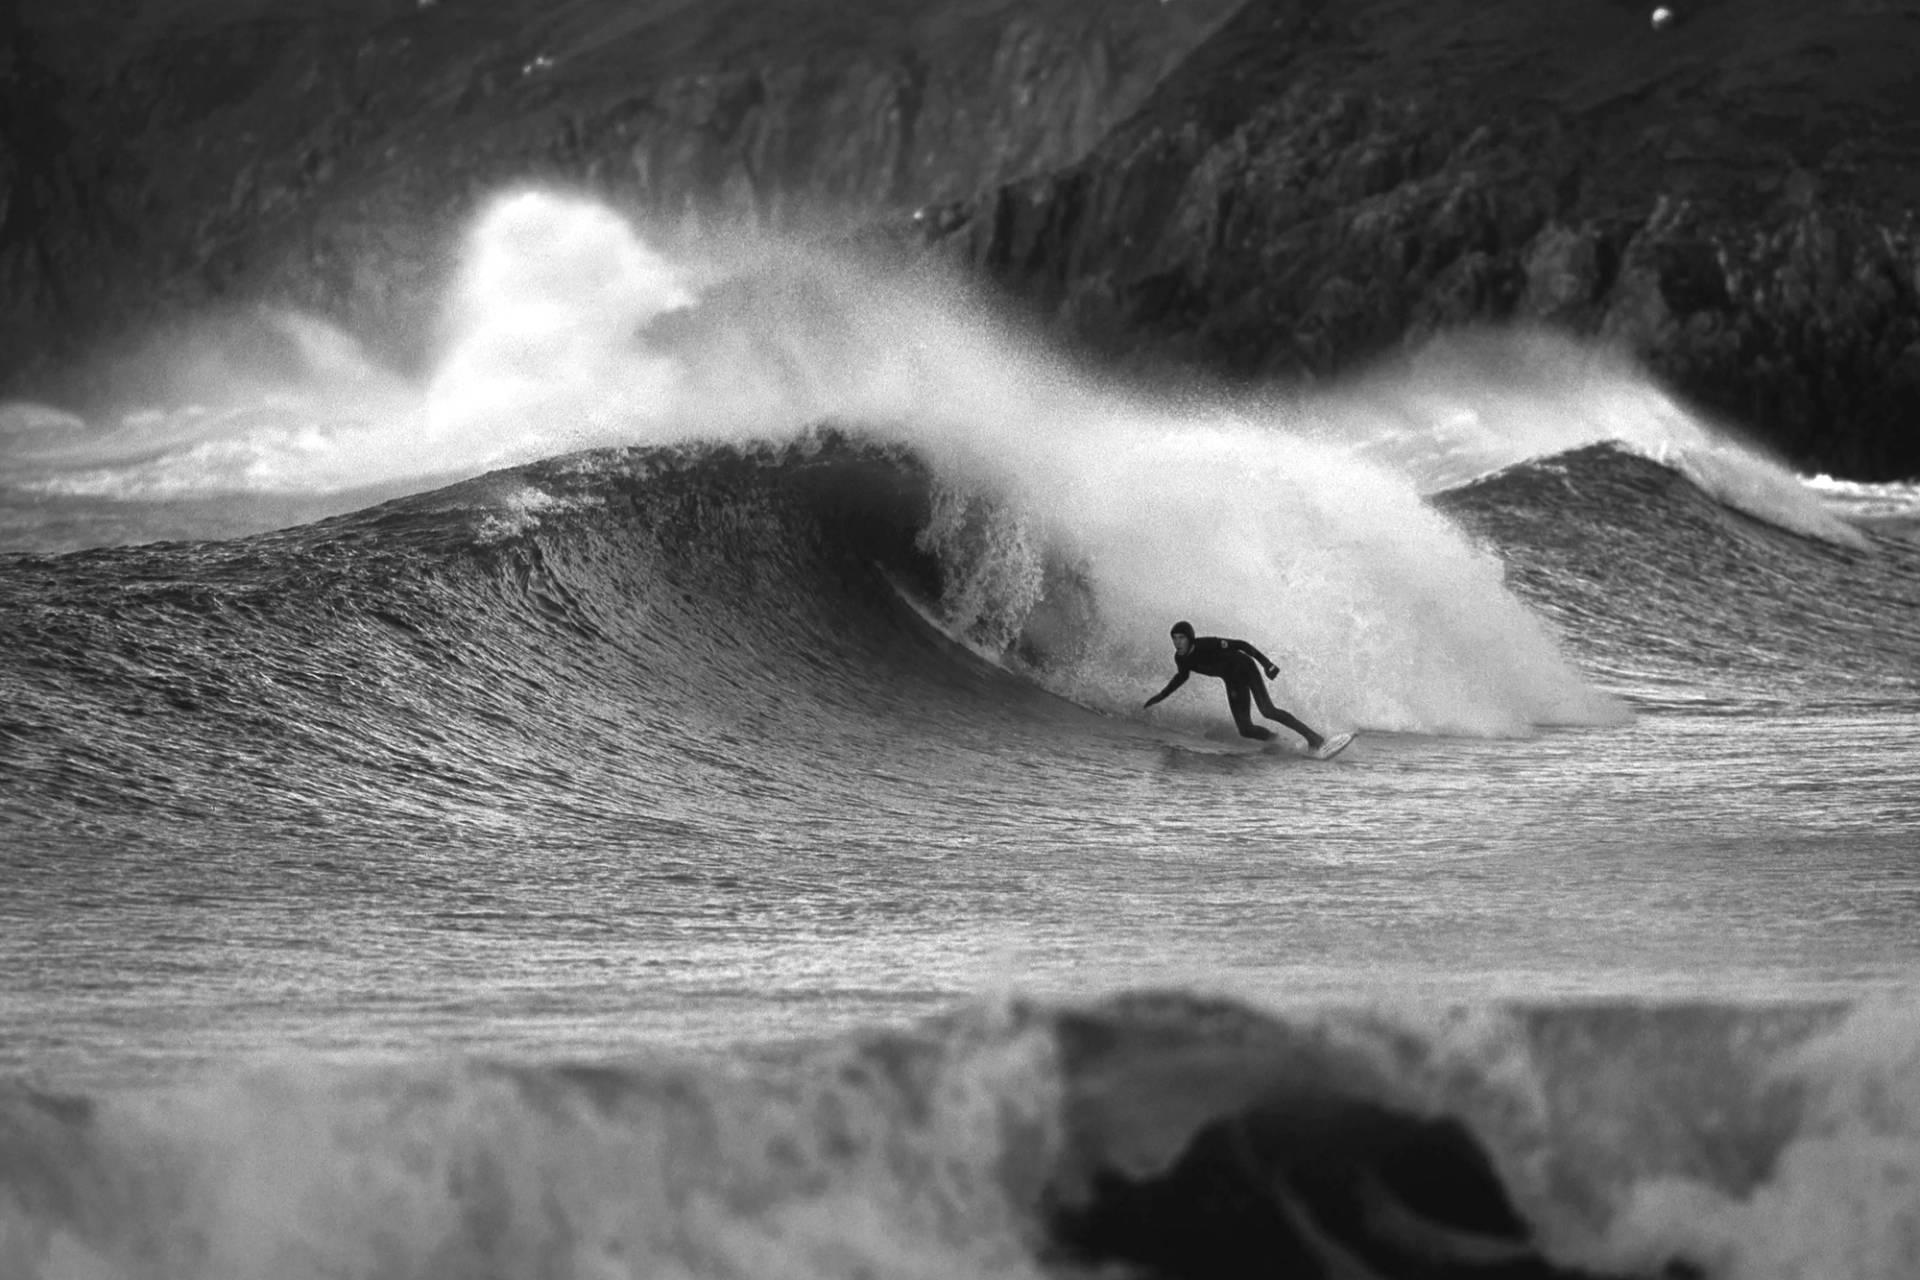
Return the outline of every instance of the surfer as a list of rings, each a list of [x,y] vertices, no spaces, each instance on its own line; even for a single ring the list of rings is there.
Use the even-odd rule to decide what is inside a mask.
[[[1282,724],[1305,738],[1309,751],[1318,752],[1325,742],[1324,737],[1286,711],[1275,707],[1260,676],[1263,669],[1268,679],[1278,678],[1278,667],[1245,640],[1209,636],[1196,638],[1191,623],[1179,620],[1171,629],[1177,672],[1164,689],[1146,701],[1145,707],[1152,707],[1184,684],[1192,672],[1217,677],[1225,681],[1229,707],[1241,736],[1269,741],[1276,735],[1269,729],[1251,723],[1250,702],[1257,703],[1263,717]]]

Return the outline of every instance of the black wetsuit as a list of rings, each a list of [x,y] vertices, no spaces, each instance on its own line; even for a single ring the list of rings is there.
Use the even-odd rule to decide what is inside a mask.
[[[1299,734],[1314,748],[1321,742],[1321,736],[1271,701],[1262,676],[1262,669],[1275,666],[1266,656],[1244,640],[1208,636],[1194,638],[1185,655],[1175,654],[1177,673],[1162,691],[1146,702],[1150,707],[1179,688],[1193,672],[1224,680],[1229,706],[1241,736],[1265,740],[1274,736],[1271,730],[1252,724],[1249,701],[1258,705],[1263,717],[1282,724]]]

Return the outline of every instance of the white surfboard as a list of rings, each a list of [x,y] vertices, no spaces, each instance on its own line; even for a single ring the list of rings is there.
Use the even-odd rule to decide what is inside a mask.
[[[1308,753],[1314,760],[1329,760],[1336,756],[1350,745],[1357,736],[1357,732],[1347,732],[1327,737],[1318,749]]]

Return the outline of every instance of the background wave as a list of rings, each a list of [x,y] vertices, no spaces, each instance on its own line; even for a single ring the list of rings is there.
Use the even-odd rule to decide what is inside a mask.
[[[1567,639],[1585,667],[1617,686],[1660,700],[1725,701],[1751,711],[1787,704],[1905,706],[1920,692],[1920,593],[1916,593],[1916,548],[1901,526],[1857,530],[1844,542],[1816,538],[1754,518],[1699,487],[1690,474],[1615,445],[1602,445],[1517,467],[1441,496],[1439,505],[1500,548],[1511,582]]]

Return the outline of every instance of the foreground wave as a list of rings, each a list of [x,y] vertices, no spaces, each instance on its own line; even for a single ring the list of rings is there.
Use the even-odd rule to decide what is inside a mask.
[[[1217,1276],[1281,1273],[1306,1277],[1800,1276],[1844,1259],[1844,1275],[1893,1279],[1910,1262],[1920,1115],[1895,1100],[1920,1096],[1920,1022],[1883,1006],[1510,1008],[1414,1020],[1327,1011],[1280,1016],[1178,995],[1137,994],[1083,1007],[985,1006],[910,1030],[712,1064],[667,1058],[601,1066],[464,1065],[270,1070],[186,1087],[96,1097],[0,1093],[0,1266],[13,1277],[376,1277],[689,1275]]]

